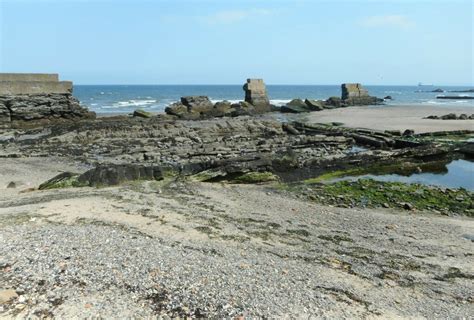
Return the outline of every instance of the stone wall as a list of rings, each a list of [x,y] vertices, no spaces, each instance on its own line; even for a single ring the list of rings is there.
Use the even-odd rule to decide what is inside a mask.
[[[34,81],[39,82],[37,81],[55,82],[59,81],[59,77],[58,74],[50,74],[30,73],[0,73],[0,81],[25,81],[29,82]]]
[[[42,124],[58,120],[75,120],[85,118],[95,118],[95,113],[89,111],[80,105],[79,101],[72,96],[73,84],[69,81],[59,81],[58,74],[24,74],[0,73],[0,128],[5,128],[21,126],[32,126],[36,124]]]

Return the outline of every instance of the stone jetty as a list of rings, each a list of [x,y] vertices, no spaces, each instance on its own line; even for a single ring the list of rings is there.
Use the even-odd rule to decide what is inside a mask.
[[[51,122],[59,120],[75,120],[95,117],[95,113],[89,111],[80,105],[79,101],[72,96],[73,84],[71,81],[59,81],[58,74],[32,74],[10,73],[0,73],[0,127],[6,128],[20,126],[25,126]]]

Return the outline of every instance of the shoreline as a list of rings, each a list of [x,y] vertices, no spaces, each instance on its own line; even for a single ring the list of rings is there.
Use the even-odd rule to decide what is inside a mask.
[[[402,105],[388,105],[358,106],[354,106],[343,108],[331,109],[327,109],[320,111],[297,114],[274,112],[270,112],[262,115],[258,115],[259,118],[270,118],[284,122],[294,120],[304,121],[310,123],[327,123],[338,122],[343,123],[343,126],[351,128],[364,128],[374,130],[402,130],[411,129],[418,133],[442,131],[469,130],[474,130],[474,120],[444,120],[422,119],[431,115],[441,116],[449,113],[464,114],[470,115],[474,113],[474,106],[467,106],[451,105],[447,106],[437,105],[406,104]],[[102,119],[125,116],[131,116],[133,112],[117,112],[97,113],[97,118]],[[153,115],[165,115],[164,111],[157,112],[146,111]]]

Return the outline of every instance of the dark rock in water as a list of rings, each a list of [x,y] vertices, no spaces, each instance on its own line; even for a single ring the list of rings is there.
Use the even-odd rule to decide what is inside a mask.
[[[474,96],[467,96],[463,95],[465,96],[438,96],[435,98],[440,99],[444,99],[461,100],[467,100],[474,99]]]
[[[271,111],[270,103],[268,98],[265,84],[262,79],[247,79],[246,85],[244,83],[243,89],[245,92],[245,101],[249,103],[255,107],[255,112],[259,114]]]
[[[148,118],[152,117],[152,114],[149,112],[145,111],[141,109],[138,109],[133,112],[133,117]]]
[[[315,100],[307,99],[306,98],[305,103],[310,111],[319,111],[324,110],[324,102],[319,100]]]
[[[474,89],[469,89],[465,90],[452,90],[448,92],[464,93],[470,93],[474,92]]]
[[[442,89],[440,88],[433,90],[430,92],[439,93],[446,92]]]
[[[460,120],[468,120],[469,118],[466,114],[462,114],[457,118]]]
[[[455,120],[457,119],[457,115],[454,113],[449,113],[449,114],[441,116],[441,119],[444,120]]]
[[[163,180],[163,172],[161,167],[157,166],[149,166],[133,164],[125,164],[115,165],[111,164],[109,165],[101,165],[84,173],[77,178],[78,184],[93,186],[105,186],[118,185],[126,181],[139,180]]]
[[[386,96],[382,99],[387,100],[392,100],[393,99],[392,96],[388,95],[389,96]]]
[[[403,132],[403,136],[410,136],[415,134],[415,131],[412,129],[407,129]]]
[[[426,119],[435,119],[433,120],[439,119],[439,116],[433,115],[431,115],[425,118]]]

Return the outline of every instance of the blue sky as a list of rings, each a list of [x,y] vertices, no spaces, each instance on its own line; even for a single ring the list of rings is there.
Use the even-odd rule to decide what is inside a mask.
[[[361,82],[367,84],[415,84],[419,82],[449,85],[473,85],[473,0],[423,1],[351,1],[241,0],[237,1],[157,0],[48,1],[36,0],[0,0],[0,72],[58,72],[62,79],[72,80],[77,84],[239,84],[249,77],[263,77],[268,84],[339,84],[343,82]]]

